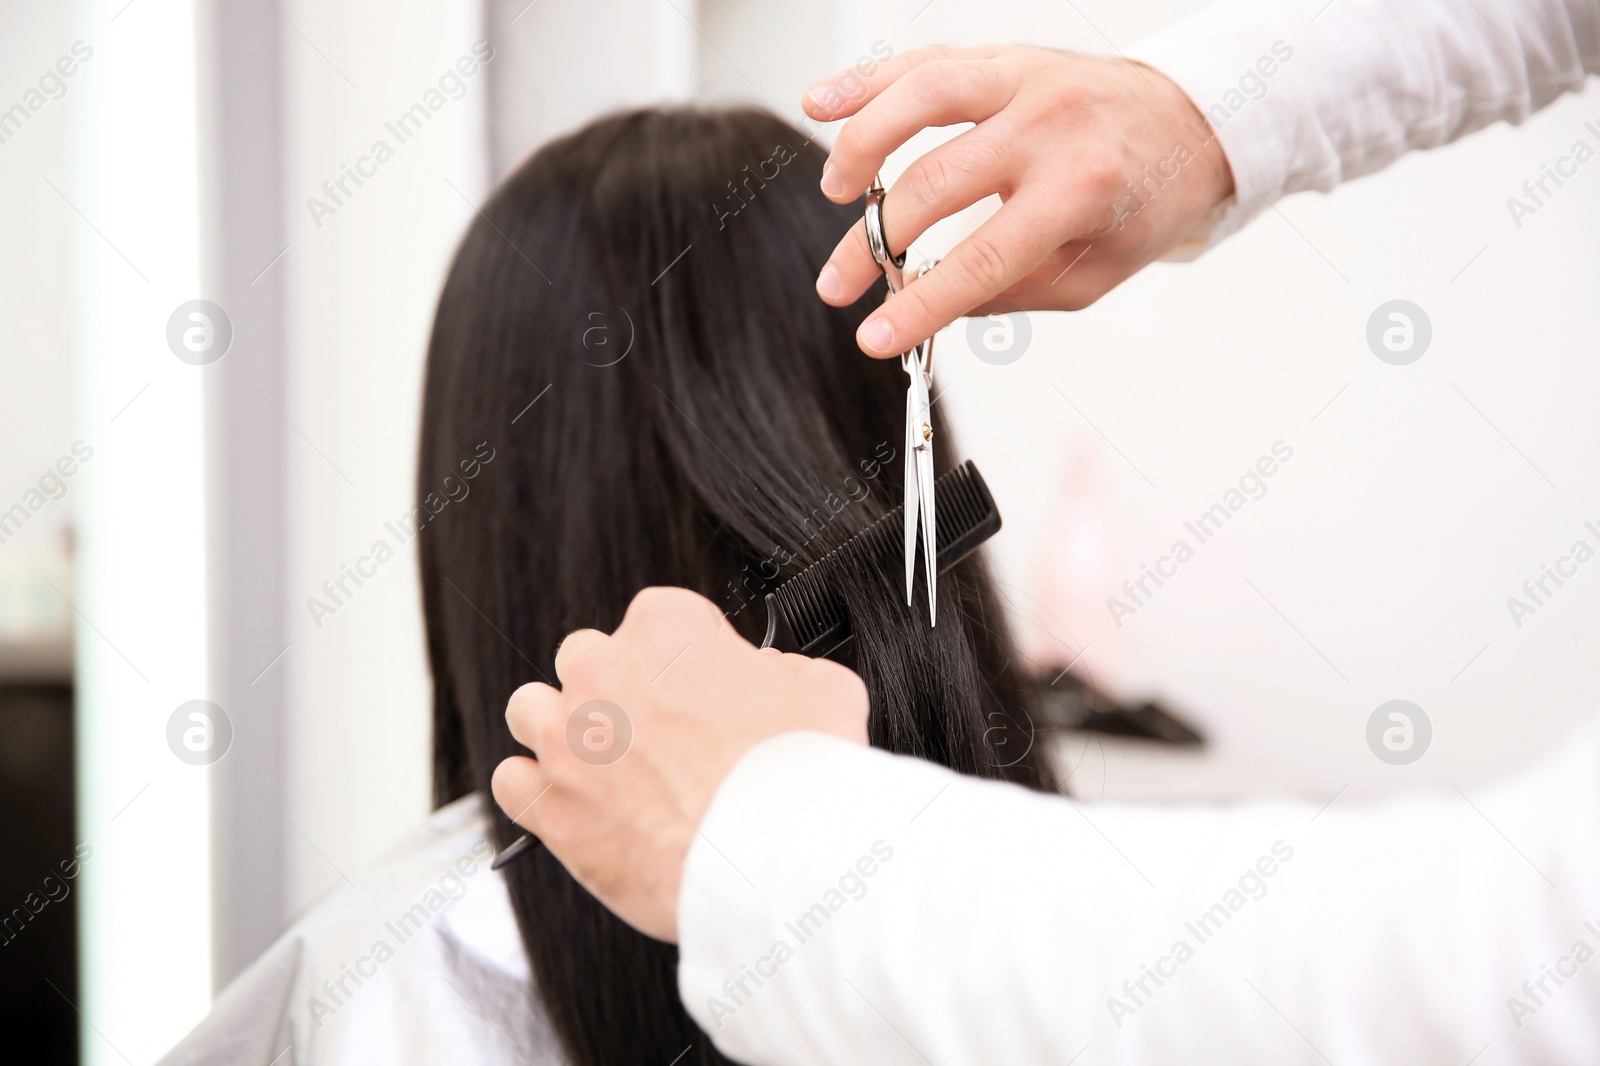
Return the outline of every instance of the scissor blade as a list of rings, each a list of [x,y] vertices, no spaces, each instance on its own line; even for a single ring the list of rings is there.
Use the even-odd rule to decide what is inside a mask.
[[[907,606],[913,603],[913,586],[918,516],[918,504],[920,497],[915,445],[915,384],[907,390],[904,477],[904,547]]]
[[[917,476],[922,526],[922,537],[930,616],[930,626],[936,626],[936,602],[937,554],[934,470],[931,443],[917,452]],[[919,427],[932,424],[927,381],[919,370],[917,374],[917,398],[918,416],[915,423]]]
[[[936,601],[937,555],[934,478],[932,451],[919,452],[919,478],[921,495],[924,557],[929,602],[930,626],[936,625]]]

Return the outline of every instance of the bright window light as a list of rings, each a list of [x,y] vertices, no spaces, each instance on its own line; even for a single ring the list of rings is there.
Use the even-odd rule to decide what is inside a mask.
[[[78,280],[80,434],[94,451],[82,473],[80,569],[76,585],[80,840],[92,850],[81,875],[82,1049],[87,1064],[148,1063],[158,1057],[206,1013],[210,998],[208,763],[192,756],[221,735],[204,717],[173,715],[187,702],[207,699],[204,411],[207,367],[180,360],[168,342],[168,322],[180,305],[208,296],[202,284],[194,7],[190,2],[135,3],[113,0],[94,6],[79,32],[92,54],[74,82],[81,122],[72,172],[59,183],[64,230],[76,234]],[[198,344],[206,324],[180,316],[184,331]]]

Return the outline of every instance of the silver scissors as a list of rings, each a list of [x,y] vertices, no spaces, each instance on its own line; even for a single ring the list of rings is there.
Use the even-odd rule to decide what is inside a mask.
[[[932,336],[901,355],[901,364],[909,379],[906,406],[904,516],[904,546],[907,604],[912,604],[918,524],[920,519],[931,628],[936,625],[937,547],[930,397]],[[882,211],[885,190],[876,176],[866,195],[865,228],[871,254],[884,271],[891,296],[904,289],[906,252],[891,256]]]

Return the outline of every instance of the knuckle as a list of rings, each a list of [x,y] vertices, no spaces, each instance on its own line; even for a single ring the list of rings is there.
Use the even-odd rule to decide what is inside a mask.
[[[490,790],[497,803],[510,814],[516,814],[513,798],[519,776],[516,764],[508,758],[497,765],[491,776]]]
[[[868,152],[866,133],[859,117],[851,117],[840,129],[836,137],[832,157],[836,165],[864,157]],[[851,180],[846,172],[846,181]]]
[[[915,208],[925,211],[935,208],[944,201],[956,184],[957,179],[953,161],[944,153],[934,153],[919,161],[895,188],[898,193],[900,184],[904,184],[909,198]]]
[[[1007,66],[984,58],[970,58],[959,61],[959,66],[967,82],[980,96],[989,97],[1009,83],[1014,81]]]
[[[681,641],[685,636],[720,627],[722,616],[714,603],[699,593],[683,588],[662,586],[643,589],[633,600],[617,633],[652,647]]]
[[[1080,167],[1080,180],[1089,191],[1098,196],[1110,196],[1120,190],[1123,177],[1122,170],[1115,160],[1103,155],[1097,155],[1085,160]]]
[[[1012,169],[1012,153],[1006,138],[976,129],[950,143],[950,151],[958,172],[991,175]]]
[[[603,661],[603,652],[606,641],[603,635],[591,630],[581,630],[568,636],[557,650],[556,661],[563,682],[569,685],[577,681],[589,679],[600,667]]]
[[[938,109],[950,101],[963,95],[968,83],[969,75],[963,64],[955,61],[939,60],[920,66],[909,79],[908,89],[914,102],[928,109]]]
[[[890,304],[893,309],[897,331],[909,327],[914,333],[919,324],[933,320],[938,315],[931,288],[925,281],[920,281],[900,291]]]
[[[521,686],[514,692],[508,701],[505,714],[508,723],[514,725],[519,722],[531,719],[543,698],[543,692],[550,687],[538,682],[532,682]]]
[[[669,607],[675,590],[665,586],[652,586],[643,589],[632,599],[627,614],[628,619],[651,620]]]
[[[829,262],[838,267],[843,267],[840,272],[848,278],[856,267],[865,264],[869,265],[869,278],[874,281],[883,274],[874,261],[864,219],[852,225],[852,226],[835,250]],[[867,287],[864,282],[862,288]]]
[[[866,195],[886,158],[886,150],[869,145],[864,137],[855,138],[856,145],[849,153],[840,157],[837,145],[832,160],[851,200],[858,200]]]
[[[991,237],[980,231],[969,236],[962,246],[962,254],[957,257],[957,267],[974,286],[987,292],[996,291],[1003,286],[1007,271],[1005,256]]]
[[[1039,97],[1041,112],[1073,127],[1080,127],[1090,122],[1093,112],[1093,101],[1085,87],[1077,82],[1071,81],[1054,85]]]
[[[634,598],[625,616],[624,624],[633,623],[645,629],[653,631],[680,623],[688,613],[704,611],[701,602],[704,598],[687,589],[667,586],[653,586],[641,590]]]
[[[530,751],[539,752],[542,742],[539,737],[539,731],[543,720],[556,712],[553,708],[558,707],[561,701],[559,694],[545,686],[525,686],[508,701],[505,717],[508,730],[514,740]]]

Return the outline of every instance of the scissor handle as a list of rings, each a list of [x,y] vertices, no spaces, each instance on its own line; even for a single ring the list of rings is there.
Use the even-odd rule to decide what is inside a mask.
[[[868,243],[875,260],[884,271],[891,294],[898,293],[904,286],[903,268],[906,260],[906,251],[897,256],[890,253],[883,215],[882,206],[886,191],[876,175],[866,193],[865,227]]]

